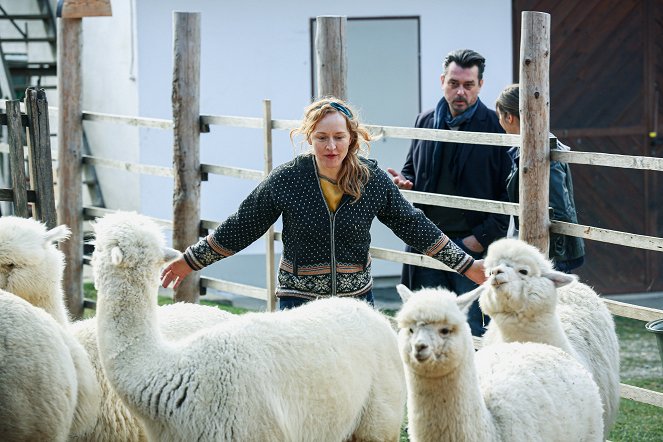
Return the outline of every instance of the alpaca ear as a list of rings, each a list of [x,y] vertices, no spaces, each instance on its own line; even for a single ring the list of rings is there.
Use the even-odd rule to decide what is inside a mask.
[[[64,224],[55,227],[49,230],[45,233],[44,238],[47,243],[56,243],[65,240],[69,238],[71,233],[70,229]]]
[[[397,291],[399,294],[401,298],[404,303],[408,301],[408,300],[412,295],[413,294],[411,290],[404,285],[399,283],[396,287]]]
[[[164,262],[166,263],[170,263],[170,262],[175,260],[182,256],[182,253],[175,249],[167,247],[163,247],[164,258]]]
[[[120,248],[116,246],[111,249],[111,261],[113,265],[117,266],[121,264],[123,260],[123,254]]]
[[[481,295],[485,292],[486,288],[484,285],[481,285],[471,291],[456,297],[456,303],[460,310],[467,314],[473,302],[480,298]]]
[[[555,270],[551,270],[551,271],[543,273],[542,276],[552,281],[556,288],[560,288],[578,280],[578,276],[561,272]]]

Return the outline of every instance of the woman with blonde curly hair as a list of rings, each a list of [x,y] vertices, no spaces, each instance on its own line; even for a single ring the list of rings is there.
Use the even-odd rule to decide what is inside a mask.
[[[485,280],[482,261],[475,261],[406,200],[388,175],[375,162],[359,154],[363,147],[368,149],[372,137],[347,103],[332,96],[318,100],[306,107],[301,125],[291,132],[291,140],[300,135],[311,150],[274,169],[240,205],[238,211],[217,227],[214,232],[187,249],[181,258],[165,268],[162,274],[162,284],[165,288],[173,282],[175,287],[190,273],[238,252],[260,237],[281,215],[283,219],[283,252],[279,268],[277,293],[281,309],[296,307],[310,300],[332,296],[353,297],[373,303],[370,248],[370,226],[376,217],[404,241],[424,254],[434,257],[456,271],[479,283]]]

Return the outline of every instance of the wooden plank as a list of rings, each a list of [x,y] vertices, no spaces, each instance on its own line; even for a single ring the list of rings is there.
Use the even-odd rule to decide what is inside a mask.
[[[581,164],[641,170],[663,171],[663,158],[627,155],[612,154],[593,152],[565,151],[551,151],[551,159],[559,161],[576,164]]]
[[[275,130],[290,130],[298,128],[301,124],[301,120],[272,120],[272,128]]]
[[[14,202],[14,189],[8,188],[0,188],[0,201],[9,201]],[[36,192],[32,190],[26,190],[26,198],[28,203],[36,203]]]
[[[150,128],[173,130],[173,120],[150,118],[127,116],[86,111],[81,114],[84,121],[103,122]]]
[[[510,147],[520,145],[521,139],[520,135],[491,133],[471,132],[431,129],[372,125],[365,125],[372,133],[388,138],[411,139],[417,139],[458,143],[473,144],[480,144]]]
[[[454,271],[441,262],[431,257],[422,254],[398,251],[376,247],[370,247],[370,252],[372,257],[395,262],[399,262],[407,264],[447,271]]]
[[[165,177],[173,177],[174,173],[172,168],[158,166],[146,165],[123,161],[114,160],[105,158],[101,158],[89,155],[82,155],[82,164],[106,167],[124,170],[130,172],[139,173],[149,175]]]
[[[27,115],[23,114],[19,114],[18,121],[20,121],[20,123],[22,127],[26,127],[28,126],[28,122]],[[13,118],[12,117],[8,117],[7,113],[1,114],[0,115],[0,125],[8,125],[9,118]],[[6,105],[4,109],[6,111],[8,107]],[[19,108],[19,113],[20,111],[20,106]]]
[[[315,48],[316,58],[317,86],[317,94],[319,98],[330,96],[345,100],[347,96],[347,57],[346,28],[347,18],[343,16],[317,16],[316,21]]]
[[[250,128],[254,128],[258,129],[263,127],[263,121],[261,118],[249,117],[225,116],[217,116],[201,115],[200,118],[201,124],[206,125],[216,125],[232,127]]]
[[[663,408],[663,393],[658,392],[626,384],[620,384],[621,390],[621,397],[624,398],[651,405],[661,408]]]
[[[201,286],[205,288],[210,288],[230,293],[267,301],[268,295],[266,289],[248,285],[207,277],[201,277],[200,280]]]
[[[549,109],[550,15],[545,13],[526,11],[522,13],[521,48],[520,53],[520,107],[521,113],[520,126],[521,142],[519,175],[520,227],[520,238],[533,245],[547,255],[549,246],[549,220],[548,216],[550,163],[549,146]]]
[[[603,298],[604,301],[607,305],[612,314],[623,317],[625,317],[642,321],[647,322],[663,318],[663,310],[660,310],[612,300]]]
[[[102,217],[117,212],[117,210],[109,209],[101,207],[87,206],[83,206],[83,214],[86,219],[93,219]],[[151,217],[147,217],[150,219],[161,227],[165,229],[172,229],[173,225],[172,221],[169,220]]]
[[[201,171],[200,162],[200,61],[201,39],[200,33],[201,13],[173,12],[173,48],[174,60],[172,90],[173,134],[174,143],[173,152],[174,184],[173,193],[173,247],[182,251],[199,240]],[[200,294],[200,272],[192,272],[175,290],[174,301],[198,302]]]
[[[37,200],[34,210],[37,218],[46,224],[47,228],[54,228],[57,224],[57,214],[55,206],[53,171],[53,163],[51,155],[49,122],[46,95],[44,89],[36,90],[29,87],[26,91],[25,104],[29,122],[28,133],[28,148],[30,157],[31,173],[31,186],[36,192]]]
[[[415,191],[401,190],[401,192],[406,199],[412,203],[432,205],[470,210],[519,216],[519,205],[516,203],[511,203],[481,199],[430,193]]]
[[[266,256],[265,255],[266,285],[267,311],[275,311],[277,299],[276,296],[276,281],[274,269],[275,260],[274,255],[275,251],[274,246],[274,226],[272,225],[265,234]],[[271,104],[271,100],[263,100],[263,133],[264,155],[264,173],[266,177],[272,171],[273,163],[272,151]]]
[[[28,207],[26,179],[25,164],[25,155],[23,147],[23,135],[26,133],[21,121],[20,100],[6,100],[8,134],[9,156],[10,167],[13,192],[12,199],[14,207],[14,215],[26,218],[29,216]]]
[[[630,233],[577,224],[569,223],[558,221],[551,221],[551,231],[557,233],[584,238],[592,240],[635,248],[663,252],[663,238]]]
[[[265,176],[263,171],[257,170],[234,167],[205,164],[201,164],[201,172],[245,179],[262,180]]]

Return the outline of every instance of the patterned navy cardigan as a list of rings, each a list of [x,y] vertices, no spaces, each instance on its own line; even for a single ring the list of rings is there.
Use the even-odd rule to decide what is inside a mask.
[[[417,209],[404,198],[389,176],[379,168],[374,160],[361,159],[369,168],[371,175],[363,190],[361,198],[356,202],[348,195],[344,195],[335,213],[330,211],[323,196],[313,155],[303,154],[273,170],[240,205],[239,209],[209,235],[187,249],[184,254],[185,261],[196,271],[243,249],[259,238],[283,215],[283,252],[279,270],[277,296],[292,296],[309,299],[332,296],[357,296],[367,293],[372,287],[369,249],[371,240],[370,228],[375,216],[405,242],[421,252],[438,260],[462,274],[472,265],[473,259],[457,246]]]

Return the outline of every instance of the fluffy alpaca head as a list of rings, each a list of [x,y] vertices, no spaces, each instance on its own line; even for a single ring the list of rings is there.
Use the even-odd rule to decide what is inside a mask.
[[[154,221],[142,215],[131,212],[117,212],[98,219],[93,225],[95,236],[95,249],[92,260],[95,283],[99,280],[99,272],[111,268],[126,270],[136,273],[146,272],[146,276],[155,274],[162,265],[180,255],[178,251],[165,247],[165,242],[162,230]]]
[[[45,225],[33,219],[10,216],[0,217],[0,288],[10,292],[23,298],[34,305],[41,306],[45,305],[41,297],[52,295],[45,288],[59,287],[64,267],[64,257],[54,243],[69,238],[70,230],[64,224],[48,231]]]
[[[556,288],[575,282],[578,277],[554,270],[552,264],[537,248],[518,239],[500,239],[489,246],[484,263],[488,279],[475,295],[480,297],[480,305],[482,310],[490,316],[495,316],[499,314],[523,314],[536,315],[554,310],[557,298],[556,293]]]
[[[422,377],[443,377],[454,371],[468,357],[473,357],[471,334],[466,319],[466,313],[471,304],[464,295],[459,297],[447,290],[427,288],[414,292],[400,284],[397,289],[404,303],[396,317],[399,330],[398,335],[401,358],[411,371]]]

